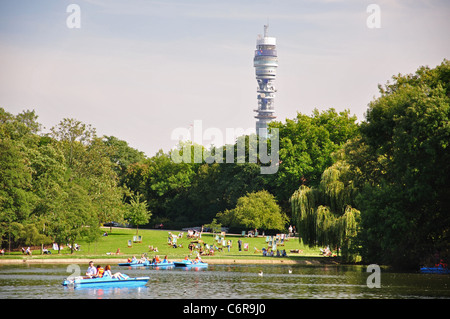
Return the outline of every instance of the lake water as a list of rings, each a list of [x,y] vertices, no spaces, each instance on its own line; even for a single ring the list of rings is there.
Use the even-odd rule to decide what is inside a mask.
[[[450,298],[450,276],[413,273],[404,273],[392,272],[382,269],[380,275],[381,288],[368,288],[367,281],[370,274],[365,266],[323,265],[319,266],[255,265],[210,265],[207,269],[189,270],[179,268],[163,269],[121,267],[112,264],[112,272],[122,272],[132,277],[149,276],[150,280],[146,286],[137,288],[75,288],[62,286],[63,279],[72,273],[67,264],[26,264],[22,265],[0,265],[0,299],[34,299],[38,298],[49,299],[197,299],[315,299],[319,298],[342,299],[403,299]],[[86,271],[87,265],[80,265],[82,273]],[[263,275],[258,274],[262,269]]]

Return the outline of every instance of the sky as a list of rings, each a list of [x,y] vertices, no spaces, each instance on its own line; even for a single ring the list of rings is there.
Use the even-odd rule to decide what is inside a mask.
[[[277,120],[282,122],[296,117],[298,112],[310,116],[315,108],[322,111],[333,107],[339,112],[347,109],[362,122],[369,103],[379,95],[378,85],[387,83],[394,75],[414,73],[420,66],[434,67],[450,57],[450,0],[236,0],[160,0],[156,1],[134,0],[40,0],[0,0],[0,107],[13,114],[34,109],[45,132],[65,118],[74,118],[95,128],[99,136],[115,136],[151,157],[161,148],[165,153],[179,143],[171,135],[178,128],[191,128],[195,121],[201,121],[203,131],[209,128],[220,130],[226,139],[227,129],[254,129],[257,104],[256,82],[253,59],[257,35],[263,33],[265,24],[269,23],[269,36],[276,37],[279,63],[275,85],[277,89],[275,104]],[[73,11],[67,9],[71,3],[79,6],[79,20],[73,20]],[[374,3],[379,7],[379,16],[367,8]],[[371,28],[369,22],[378,17],[379,27]],[[79,22],[79,28],[69,28],[74,21]]]

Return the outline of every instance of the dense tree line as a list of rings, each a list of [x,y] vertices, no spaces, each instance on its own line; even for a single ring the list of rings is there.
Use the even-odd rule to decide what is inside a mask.
[[[108,221],[114,220],[135,219],[134,215],[129,213],[135,204],[126,200],[135,196],[133,192],[120,186],[115,164],[111,159],[117,153],[116,149],[97,136],[94,128],[73,119],[64,119],[47,134],[40,134],[41,125],[37,121],[37,116],[34,111],[25,111],[15,116],[0,108],[0,218],[2,247],[15,248],[21,245],[42,245],[54,242],[61,244],[73,244],[82,237],[92,241],[99,236],[99,226]],[[149,218],[147,207],[143,207],[147,212]],[[138,205],[144,206],[145,202]],[[148,223],[148,218],[143,220]]]
[[[291,204],[304,240],[310,244],[327,244],[347,249],[347,253],[360,254],[365,262],[394,265],[403,268],[411,267],[415,268],[420,264],[435,264],[440,258],[449,259],[450,249],[450,63],[445,59],[442,64],[433,69],[421,67],[413,74],[393,76],[394,82],[379,87],[381,96],[369,103],[365,121],[361,123],[358,136],[348,141],[336,155],[337,162],[322,174],[320,186],[315,185],[311,188],[302,186],[291,196]]]
[[[338,249],[345,260],[355,260],[356,255],[362,256],[363,261],[403,266],[420,264],[433,255],[449,256],[449,213],[450,65],[445,61],[434,69],[420,67],[415,74],[394,76],[394,82],[379,87],[381,96],[369,103],[365,121],[360,124],[348,111],[338,113],[333,108],[320,112],[316,110],[310,115],[298,113],[295,119],[271,123],[271,129],[277,129],[279,134],[278,164],[275,174],[261,174],[262,160],[250,161],[248,156],[253,136],[242,136],[232,145],[225,145],[223,149],[208,150],[224,160],[212,162],[205,159],[177,162],[172,159],[173,152],[191,150],[192,160],[196,150],[205,153],[204,146],[188,143],[168,152],[161,151],[149,157],[114,136],[98,137],[93,127],[73,119],[64,119],[47,134],[42,133],[35,111],[27,111],[14,115],[0,108],[0,217],[2,246],[37,245],[51,242],[72,243],[82,236],[92,242],[99,234],[99,226],[108,221],[129,222],[136,226],[153,227],[162,223],[167,227],[177,228],[210,224],[217,228],[219,224],[237,229],[259,228],[268,231],[281,231],[291,224],[296,225],[302,241],[312,246],[327,245]],[[225,160],[228,149],[237,157],[241,140],[245,146],[246,161],[230,163]]]
[[[427,262],[434,264],[435,260],[427,260],[429,256],[449,258],[450,246],[450,61],[446,60],[435,68],[421,67],[414,74],[393,76],[394,82],[379,87],[381,96],[370,103],[367,111],[366,120],[361,126],[361,137],[346,148],[346,158],[354,174],[353,179],[360,191],[356,198],[357,206],[361,213],[361,253],[365,260],[372,262],[392,264],[402,267],[414,266]]]
[[[34,111],[26,111],[14,116],[1,108],[0,128],[1,168],[0,201],[3,245],[45,244],[49,242],[70,243],[83,236],[95,240],[100,224],[111,221],[128,222],[137,225],[145,224],[149,227],[161,224],[177,228],[210,223],[217,214],[239,210],[234,210],[240,198],[261,191],[270,192],[279,213],[272,223],[261,223],[266,230],[282,230],[290,217],[289,195],[298,187],[298,183],[316,182],[321,170],[333,162],[332,155],[347,139],[355,136],[357,131],[356,118],[350,117],[348,112],[338,113],[333,109],[320,113],[316,111],[310,116],[299,114],[295,120],[289,120],[287,124],[275,123],[280,132],[280,158],[278,170],[280,174],[261,174],[261,163],[248,160],[250,137],[244,137],[246,159],[244,163],[212,162],[173,162],[170,152],[160,151],[152,157],[147,157],[141,152],[128,146],[126,142],[112,136],[98,137],[94,128],[74,119],[64,119],[46,134],[42,133],[38,118]],[[29,227],[29,233],[40,233],[40,238],[26,240],[22,227]],[[225,159],[227,149],[232,149],[237,159],[238,145],[226,145],[222,152]],[[246,223],[234,223],[231,227],[246,228]],[[199,148],[204,151],[203,145],[190,145],[191,149]]]
[[[233,145],[226,145],[223,150],[223,162],[206,163],[204,158],[201,163],[189,162],[174,163],[171,159],[171,154],[160,151],[154,156],[129,165],[121,179],[123,184],[144,195],[153,215],[152,223],[177,227],[199,225],[211,222],[217,214],[234,209],[241,197],[264,190],[272,194],[285,215],[289,218],[291,215],[289,201],[290,196],[298,188],[299,183],[318,184],[321,172],[334,161],[332,154],[340,148],[347,140],[356,136],[358,131],[355,117],[351,117],[348,111],[338,113],[333,109],[322,112],[316,111],[310,117],[299,113],[296,119],[288,120],[286,124],[275,122],[273,128],[279,129],[279,161],[276,174],[261,174],[261,162],[254,163],[246,159],[244,163],[230,163],[226,161],[226,151],[231,148],[237,158],[238,141]],[[266,225],[266,230],[275,229],[281,230],[278,225]],[[247,136],[245,143],[247,157],[250,143]],[[232,225],[224,223],[228,226],[238,226],[237,222]],[[202,146],[190,145],[193,149]]]

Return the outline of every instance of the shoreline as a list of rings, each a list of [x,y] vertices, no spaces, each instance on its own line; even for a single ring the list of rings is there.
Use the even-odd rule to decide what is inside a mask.
[[[88,264],[91,260],[99,264],[115,264],[128,262],[126,258],[94,258],[90,259],[86,258],[75,258],[53,259],[38,259],[0,259],[0,265],[27,264]],[[256,264],[295,265],[311,265],[334,264],[340,264],[333,259],[325,259],[321,261],[313,259],[309,260],[297,260],[275,259],[272,260],[268,259],[261,260],[251,259],[236,259],[232,258],[228,259],[211,259],[203,258],[203,261],[209,264],[224,264],[228,265],[237,264]],[[178,261],[182,259],[175,259],[172,261]]]

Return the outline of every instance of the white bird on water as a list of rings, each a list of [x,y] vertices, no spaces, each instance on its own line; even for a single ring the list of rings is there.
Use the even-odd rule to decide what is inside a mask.
[[[263,276],[263,271],[261,269],[260,272],[258,274],[259,276]]]
[[[292,274],[292,270],[290,268],[288,271],[289,274]]]

